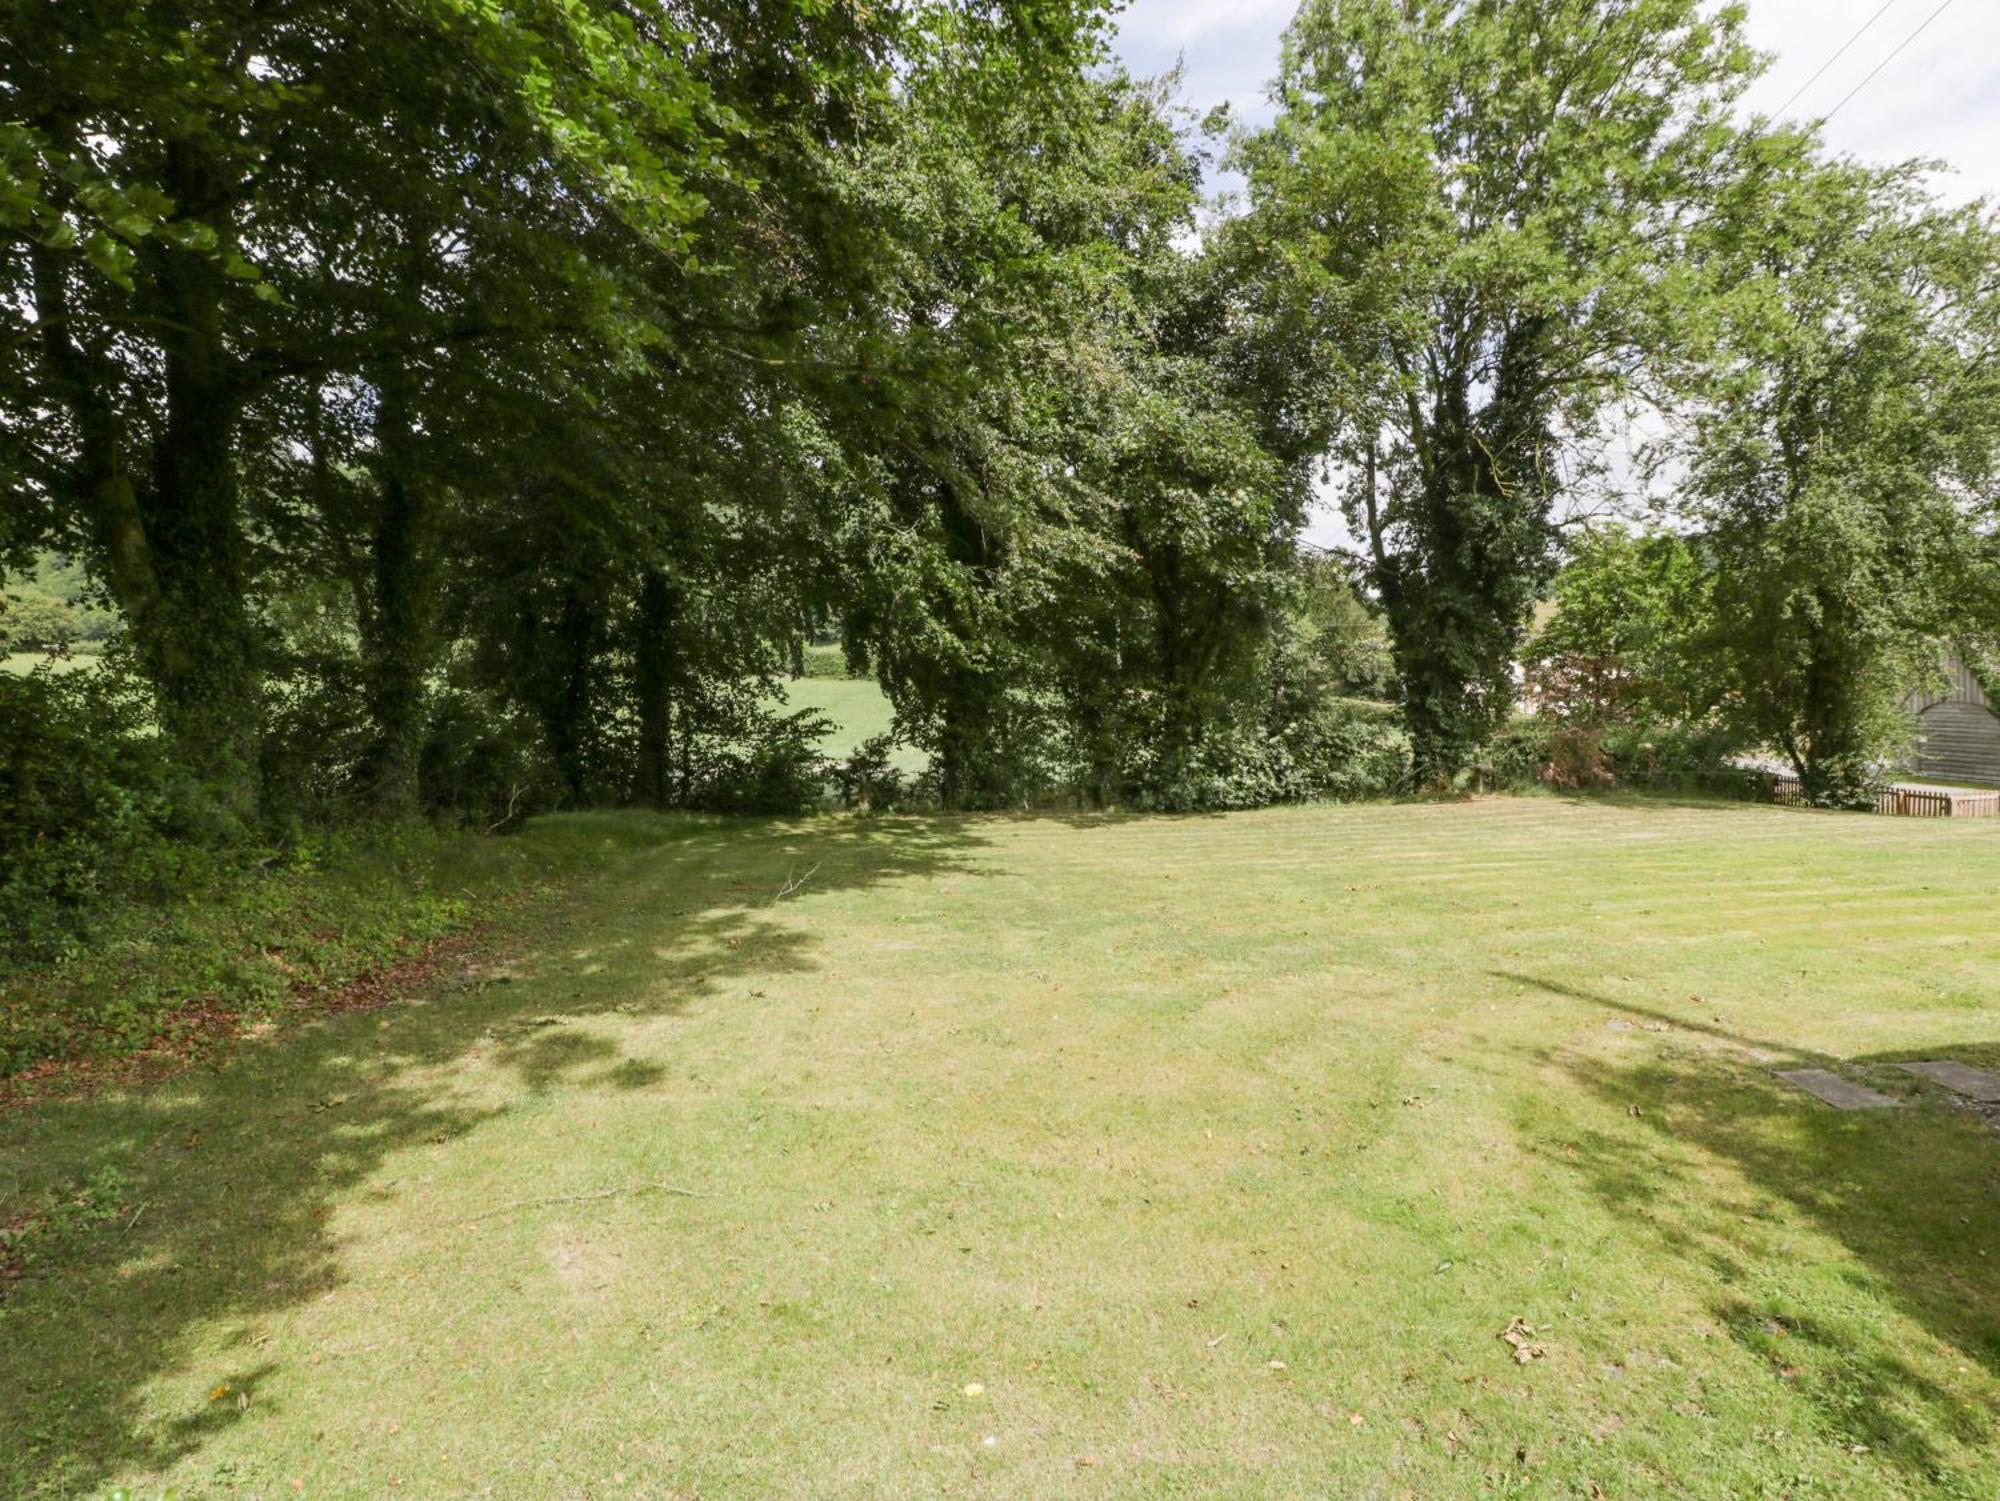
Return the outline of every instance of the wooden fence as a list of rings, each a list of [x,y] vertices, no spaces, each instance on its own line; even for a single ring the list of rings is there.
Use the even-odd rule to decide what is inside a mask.
[[[1884,815],[1922,817],[2000,817],[2000,791],[1966,791],[1891,785],[1878,794],[1874,811]],[[1797,805],[1806,801],[1796,775],[1780,774],[1772,778],[1772,798],[1780,804]]]

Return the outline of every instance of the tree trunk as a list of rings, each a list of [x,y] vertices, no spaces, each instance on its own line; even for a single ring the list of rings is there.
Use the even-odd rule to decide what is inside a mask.
[[[165,423],[154,445],[152,487],[139,501],[156,596],[130,624],[140,660],[155,684],[162,729],[175,745],[178,757],[233,815],[248,822],[258,814],[262,710],[261,670],[248,603],[249,556],[240,513],[235,448],[242,399],[221,332],[222,273],[205,256],[163,245],[152,251],[151,278],[162,326]],[[212,206],[218,191],[214,173],[201,150],[183,141],[168,149],[169,175],[181,203]]]
[[[72,336],[67,268],[57,255],[38,246],[31,254],[39,335],[78,426],[79,462],[73,478],[77,508],[86,516],[109,586],[123,613],[138,661],[154,689],[161,730],[178,759],[234,818],[252,820],[258,811],[258,753],[261,742],[261,680],[247,603],[248,561],[239,512],[234,447],[240,402],[220,335],[218,273],[197,257],[164,246],[147,256],[148,288],[161,310],[165,421],[151,448],[150,481],[142,490],[127,467],[127,436],[120,409],[124,371],[104,354],[79,347]]]
[[[638,795],[656,808],[667,808],[674,801],[673,734],[673,703],[678,671],[676,631],[681,604],[678,589],[662,570],[650,567],[643,573],[639,595],[637,639],[634,644],[635,684],[639,718]]]
[[[384,813],[409,813],[416,808],[427,677],[434,657],[436,563],[429,496],[421,474],[411,424],[407,373],[396,369],[381,380],[377,511],[371,535],[371,607],[363,618],[362,645],[366,701],[374,735],[362,771],[363,794]]]

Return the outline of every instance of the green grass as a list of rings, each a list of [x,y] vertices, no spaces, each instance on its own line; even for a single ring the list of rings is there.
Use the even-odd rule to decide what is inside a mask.
[[[629,852],[521,939],[508,965],[404,1008],[331,1020],[149,1092],[117,1091],[0,1116],[0,1220],[39,1205],[29,1276],[0,1310],[0,1494],[86,1496],[115,1483],[202,1496],[1060,1497],[1649,1496],[1991,1497],[2000,1483],[2000,1138],[1882,1060],[1943,1055],[2000,1063],[1991,893],[2000,886],[2000,821],[1897,820],[1717,804],[1537,798],[1153,819],[545,819],[516,844],[619,838]],[[1771,1067],[1842,1059],[1913,1108],[1842,1115],[1772,1081]],[[1498,1336],[1519,1317],[1545,1353],[1522,1365]]]
[[[43,652],[14,652],[0,657],[0,671],[10,674],[24,676],[44,666],[56,672],[65,672],[93,668],[100,664],[98,656],[91,653],[77,652],[67,656],[52,656]]]
[[[893,725],[893,709],[886,695],[873,679],[808,677],[785,680],[783,708],[789,711],[813,708],[831,720],[837,728],[820,742],[825,755],[845,759],[868,738],[889,732]],[[900,745],[891,753],[891,764],[909,775],[922,771],[928,760],[921,750]]]
[[[225,997],[228,1010],[254,1023],[280,1018],[298,997],[337,989],[361,973],[405,956],[429,940],[463,932],[510,901],[552,893],[562,882],[610,859],[644,833],[643,823],[566,819],[539,831],[533,840],[479,837],[418,822],[308,839],[267,869],[193,851],[183,872],[189,890],[178,900],[110,909],[99,919],[90,941],[64,962],[41,969],[0,973],[0,1079],[37,1065],[101,1064],[142,1048],[173,1054],[213,1028],[211,998]]]

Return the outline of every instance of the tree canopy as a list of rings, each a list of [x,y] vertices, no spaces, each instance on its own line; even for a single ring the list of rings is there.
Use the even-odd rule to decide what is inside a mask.
[[[1,568],[71,578],[113,616],[112,655],[200,825],[220,835],[422,808],[494,824],[534,807],[613,801],[734,808],[812,805],[829,786],[812,721],[773,702],[809,642],[829,642],[880,683],[929,770],[912,795],[967,808],[1052,801],[1195,808],[1463,780],[1516,710],[1516,673],[1562,661],[1572,708],[1630,698],[1789,756],[1816,796],[1843,797],[1893,750],[1899,701],[1949,646],[1981,664],[2000,656],[1996,228],[1989,209],[1935,204],[1921,168],[1863,169],[1737,108],[1756,67],[1738,7],[1691,0],[1306,0],[1277,59],[1275,121],[1229,142],[1248,196],[1227,212],[1203,196],[1213,145],[1166,80],[1132,79],[1109,60],[1106,12],[1085,0],[909,0],[868,7],[720,0],[5,2],[0,4]],[[1663,539],[1574,543],[1564,524],[1622,489],[1621,424],[1640,405],[1663,417],[1674,489]],[[1301,539],[1328,486],[1358,542],[1352,558],[1319,558]],[[1558,616],[1527,663],[1532,617],[1554,588]],[[879,771],[880,746],[835,780],[851,791]]]

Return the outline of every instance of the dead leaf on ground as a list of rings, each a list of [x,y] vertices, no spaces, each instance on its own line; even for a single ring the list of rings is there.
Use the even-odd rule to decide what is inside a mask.
[[[1516,1362],[1523,1365],[1544,1357],[1547,1353],[1546,1346],[1535,1339],[1536,1329],[1521,1316],[1515,1316],[1498,1337],[1512,1348]]]

